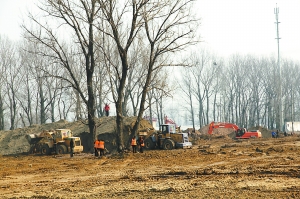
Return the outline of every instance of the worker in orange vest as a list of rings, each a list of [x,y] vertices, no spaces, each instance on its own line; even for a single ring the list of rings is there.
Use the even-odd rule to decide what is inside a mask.
[[[104,156],[105,144],[104,140],[100,139],[98,147],[100,151],[100,157],[103,156]]]
[[[138,151],[136,150],[137,146],[136,135],[135,137],[134,135],[131,141],[131,145],[133,150],[133,153],[136,153]]]
[[[138,141],[139,145],[140,154],[141,153],[143,153],[144,144],[144,140],[142,136],[140,136]]]
[[[95,157],[99,156],[98,145],[99,147],[99,140],[97,139],[94,143],[95,156],[97,156]]]

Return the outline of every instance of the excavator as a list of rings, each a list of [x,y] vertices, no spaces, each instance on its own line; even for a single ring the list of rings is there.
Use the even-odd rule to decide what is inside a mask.
[[[221,128],[230,128],[234,129],[234,130],[236,134],[235,138],[238,139],[242,139],[257,138],[261,138],[262,136],[261,132],[259,130],[247,131],[247,129],[245,128],[240,128],[235,124],[231,123],[217,122],[211,122],[209,125],[208,134],[212,134],[214,129]]]

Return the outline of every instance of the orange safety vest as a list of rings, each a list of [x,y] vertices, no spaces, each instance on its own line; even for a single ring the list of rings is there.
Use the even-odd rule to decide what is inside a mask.
[[[136,139],[133,138],[131,142],[131,144],[132,146],[136,146],[137,144]]]
[[[103,149],[104,149],[104,141],[100,141],[98,145],[98,148]]]
[[[99,142],[97,139],[94,143],[94,148],[98,148]]]
[[[142,139],[139,140],[140,146],[144,147],[144,140]]]

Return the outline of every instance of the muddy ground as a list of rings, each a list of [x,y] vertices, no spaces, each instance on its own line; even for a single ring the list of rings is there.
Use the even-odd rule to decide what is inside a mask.
[[[98,158],[88,153],[77,154],[71,159],[68,154],[59,156],[55,155],[48,156],[32,155],[6,155],[0,156],[0,198],[300,198],[300,137],[290,136],[276,139],[272,138],[254,139],[241,141],[225,138],[206,140],[196,140],[193,149],[178,149],[170,151],[159,150],[145,151],[144,153],[106,154],[106,157]]]

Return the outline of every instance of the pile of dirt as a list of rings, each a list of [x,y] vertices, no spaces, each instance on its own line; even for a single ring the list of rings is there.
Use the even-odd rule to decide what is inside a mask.
[[[234,130],[235,129],[227,128],[218,128],[214,129],[212,134],[216,136],[222,136],[227,135],[233,132]],[[202,134],[207,134],[209,129],[209,125],[205,126],[199,129],[199,132]]]
[[[89,151],[88,147],[88,135],[89,129],[86,121],[80,121],[70,122],[63,120],[54,123],[50,123],[42,125],[33,125],[28,127],[20,128],[14,130],[4,131],[0,131],[0,154],[5,155],[25,153],[29,151],[30,145],[26,139],[26,135],[31,134],[37,134],[43,131],[48,131],[56,129],[71,129],[73,132],[73,136],[77,136],[81,137],[83,147],[85,152]],[[96,120],[97,126],[96,134],[98,138],[104,139],[106,143],[106,147],[108,151],[113,152],[116,148],[116,117],[101,117]],[[124,117],[124,142],[128,142],[136,117]],[[151,124],[146,120],[142,120],[139,127],[139,131],[154,130]]]
[[[254,130],[259,130],[261,133],[263,138],[268,138],[272,137],[271,134],[272,130],[270,130],[264,127],[258,126],[254,127],[248,129],[249,131]]]
[[[235,138],[230,135],[235,134],[234,129],[230,128],[218,128],[214,129],[212,135],[208,135],[209,125],[206,126],[204,126],[199,129],[200,134],[197,136],[201,139],[213,139],[211,138],[218,139],[228,139]]]

